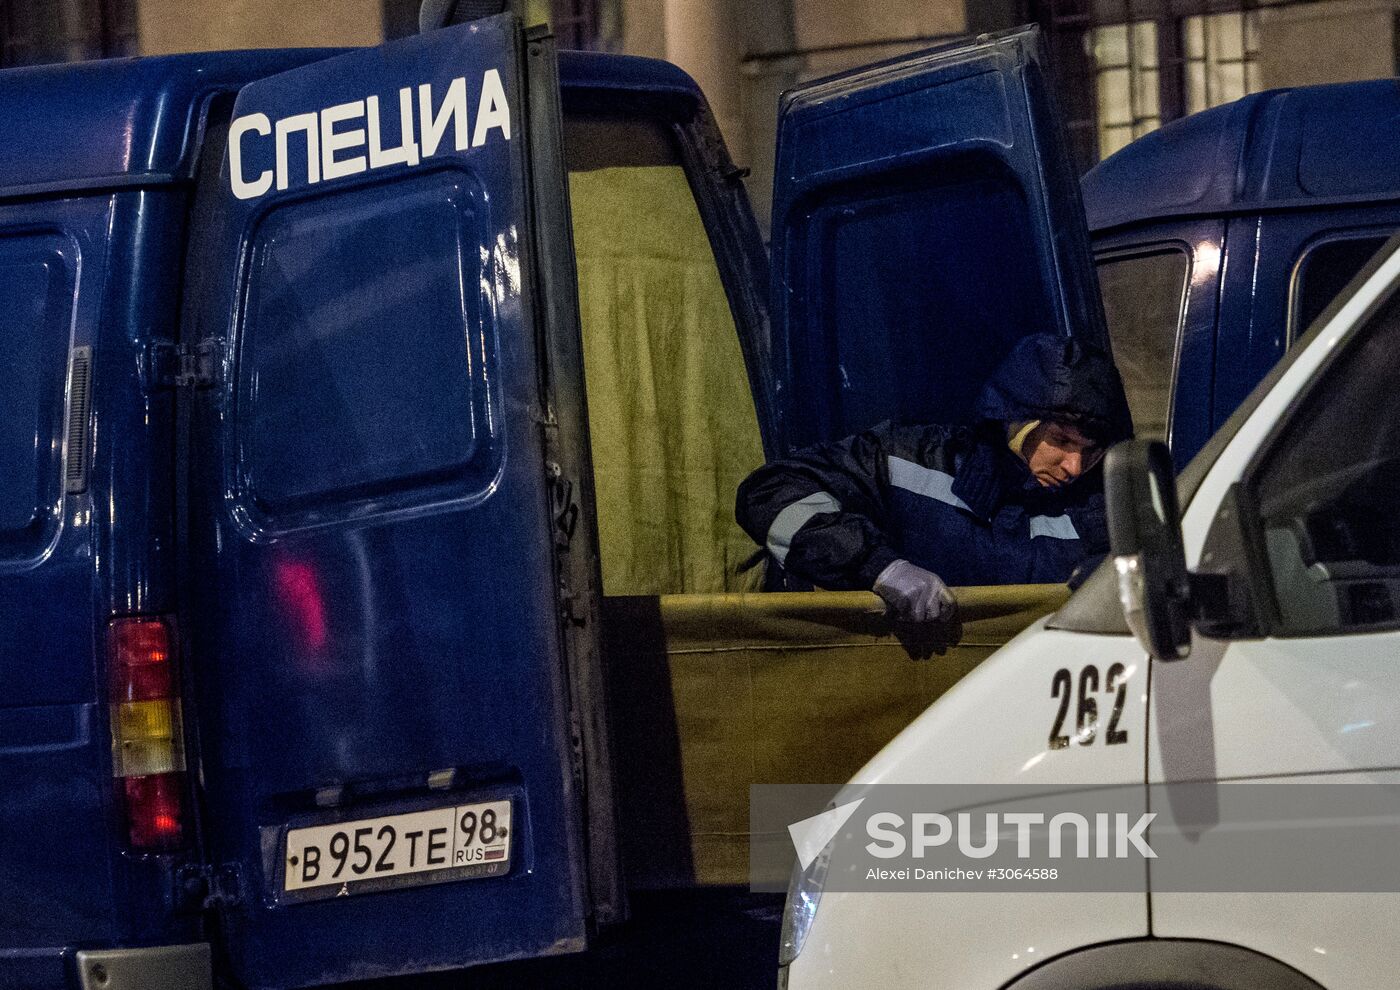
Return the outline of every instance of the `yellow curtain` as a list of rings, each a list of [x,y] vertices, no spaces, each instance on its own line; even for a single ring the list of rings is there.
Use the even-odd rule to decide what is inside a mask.
[[[622,813],[622,837],[630,885],[636,889],[749,883],[749,787],[755,784],[841,784],[943,693],[1037,618],[1057,609],[1069,596],[1063,584],[957,588],[958,622],[914,638],[890,624],[882,601],[869,591],[672,596],[605,599],[603,622],[614,730],[613,749]],[[785,833],[759,837],[790,850]]]
[[[735,524],[733,508],[737,484],[763,460],[759,431],[740,345],[708,239],[682,168],[674,165],[579,170],[570,175],[592,449],[595,472],[604,589],[607,596],[754,590],[761,577],[758,567],[740,574],[738,570],[757,548]]]

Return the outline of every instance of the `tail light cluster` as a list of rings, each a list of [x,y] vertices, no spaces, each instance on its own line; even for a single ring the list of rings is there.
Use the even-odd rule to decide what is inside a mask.
[[[115,776],[122,781],[129,842],[134,850],[153,852],[178,848],[184,841],[184,753],[178,683],[175,670],[174,642],[169,624],[161,618],[116,618],[109,624],[108,645],[109,695]]]

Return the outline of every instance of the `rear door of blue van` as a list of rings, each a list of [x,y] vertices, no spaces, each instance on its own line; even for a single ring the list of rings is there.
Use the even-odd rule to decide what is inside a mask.
[[[578,950],[585,944],[591,901],[585,813],[585,722],[600,722],[598,697],[581,697],[569,664],[587,662],[587,589],[569,582],[590,569],[565,560],[584,536],[574,468],[558,450],[587,447],[567,430],[582,419],[550,399],[570,391],[548,375],[546,327],[577,337],[565,210],[563,179],[552,52],[503,15],[327,60],[249,85],[237,96],[218,185],[197,216],[184,335],[190,373],[201,380],[188,409],[187,603],[182,615],[195,708],[203,835],[219,919],[219,962],[248,987],[291,987]]]
[[[1109,346],[1077,183],[1069,163],[1034,27],[959,42],[798,88],[785,96],[780,112],[773,209],[773,344],[781,449],[844,437],[889,418],[945,423],[969,420],[981,384],[1022,335],[1052,331],[1105,348]]]

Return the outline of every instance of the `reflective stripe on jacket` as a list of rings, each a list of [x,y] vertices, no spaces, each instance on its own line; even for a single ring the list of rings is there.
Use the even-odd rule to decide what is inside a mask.
[[[1043,489],[994,431],[885,423],[845,440],[813,447],[758,469],[739,488],[736,511],[739,524],[792,574],[828,589],[869,589],[882,569],[902,557],[937,574],[950,585],[1065,582],[1081,561],[1108,548],[1099,467],[1061,490]]]

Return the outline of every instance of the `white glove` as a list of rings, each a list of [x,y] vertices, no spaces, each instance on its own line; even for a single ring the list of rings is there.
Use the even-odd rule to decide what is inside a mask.
[[[956,606],[955,600],[944,582],[937,575],[900,558],[887,566],[876,579],[873,589],[888,605],[898,618],[914,622],[934,622],[951,618]]]

